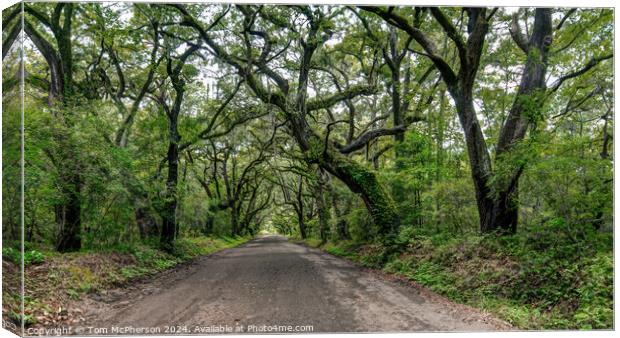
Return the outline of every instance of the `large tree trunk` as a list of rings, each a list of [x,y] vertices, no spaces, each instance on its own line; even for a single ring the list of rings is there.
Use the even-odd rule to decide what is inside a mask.
[[[176,140],[178,133],[176,130],[176,121],[170,125],[172,139],[170,143],[167,155],[168,165],[168,176],[166,184],[166,190],[164,198],[163,207],[161,212],[162,218],[162,227],[160,241],[164,249],[169,250],[172,248],[176,230],[177,187],[178,175],[178,144]]]
[[[518,208],[516,188],[516,183],[512,188],[502,189],[504,191],[492,192],[490,180],[493,174],[491,166],[491,161],[483,135],[477,120],[464,118],[466,116],[474,116],[468,112],[469,108],[473,112],[473,104],[465,98],[462,98],[466,103],[460,107],[457,103],[457,110],[461,119],[461,123],[465,132],[468,155],[476,196],[476,200],[480,224],[480,231],[484,233],[500,230],[508,233],[516,231]]]
[[[400,224],[400,220],[392,198],[384,187],[379,181],[375,172],[372,170],[339,153],[328,146],[328,149],[319,160],[319,165],[327,171],[342,181],[351,191],[360,195],[373,221],[379,228],[379,235],[386,235],[395,232],[398,228]]]
[[[181,139],[178,129],[178,120],[184,96],[185,88],[185,81],[180,78],[181,71],[187,59],[198,49],[197,44],[188,48],[179,58],[177,65],[173,68],[172,63],[172,59],[168,58],[167,67],[167,72],[176,93],[172,107],[168,106],[163,95],[158,98],[159,102],[164,110],[168,120],[168,129],[169,145],[167,154],[168,172],[166,187],[162,211],[162,226],[160,239],[160,243],[163,249],[170,251],[173,247],[175,236],[178,232],[176,216],[176,211],[178,203],[177,186],[178,182],[179,160],[179,143]]]
[[[539,110],[543,100],[546,87],[547,56],[552,39],[552,31],[551,10],[547,8],[540,8],[536,10],[533,32],[528,42],[524,41],[522,37],[515,17],[511,31],[515,40],[527,55],[526,62],[518,91],[506,121],[500,132],[496,153],[497,165],[508,166],[511,173],[507,179],[494,185],[494,198],[485,197],[488,201],[484,207],[484,213],[481,213],[481,232],[501,231],[508,233],[516,233],[518,218],[518,182],[524,166],[505,163],[502,159],[503,155],[512,150],[514,146],[524,139],[528,129],[532,124],[536,124],[540,115]]]
[[[58,130],[54,136],[58,143],[59,153],[58,160],[59,184],[63,201],[54,206],[57,224],[59,231],[55,249],[62,252],[78,250],[81,248],[81,197],[81,177],[75,145],[70,140],[70,134],[73,127],[71,107],[75,104],[73,99],[75,95],[73,79],[72,34],[73,4],[58,4],[54,9],[63,12],[64,19],[62,25],[56,24],[52,26],[52,32],[56,42],[56,47],[51,43],[31,25],[29,21],[24,21],[24,31],[44,57],[49,68],[50,80],[48,103],[54,113],[60,120],[59,127],[67,130]],[[25,10],[32,14],[35,10],[29,7]]]
[[[72,126],[70,124],[65,130],[57,132],[55,136],[58,143],[58,159],[59,185],[62,198],[55,207],[57,225],[59,229],[58,240],[56,243],[56,249],[61,252],[75,251],[81,249],[81,190],[82,182],[78,155],[75,150],[75,146],[68,135],[63,133],[71,133]],[[65,129],[65,125],[59,128]]]
[[[300,235],[302,239],[306,239],[307,237],[306,227],[304,218],[303,211],[299,212],[297,212],[298,220]]]
[[[527,59],[523,72],[520,85],[507,119],[500,132],[496,154],[498,160],[496,165],[509,165],[511,173],[504,181],[494,182],[492,187],[490,180],[494,174],[487,146],[473,106],[472,82],[474,78],[461,78],[459,86],[450,88],[451,94],[455,99],[460,122],[465,134],[466,142],[475,189],[480,221],[480,230],[485,233],[495,231],[510,233],[516,232],[518,217],[518,183],[523,167],[501,162],[502,156],[509,151],[524,138],[528,128],[532,123],[536,123],[537,110],[540,106],[545,87],[545,78],[547,63],[547,54],[551,40],[552,29],[551,20],[551,13],[549,9],[539,8],[536,12],[534,26],[531,37],[526,45],[513,31],[519,27],[511,28],[518,43],[527,54]],[[475,74],[475,70],[471,69],[470,74]]]
[[[499,231],[505,233],[515,233],[517,228],[518,220],[518,191],[516,183],[512,188],[506,190],[499,193],[497,197],[493,199],[489,198],[483,201],[483,204],[478,204],[479,213],[481,217],[480,226],[481,232],[486,233],[494,231]]]
[[[473,104],[473,91],[489,25],[488,21],[493,15],[487,16],[485,8],[465,8],[464,11],[468,14],[467,35],[466,41],[455,32],[456,28],[452,25],[439,8],[431,7],[430,12],[450,39],[456,44],[459,58],[459,68],[458,73],[437,53],[434,45],[419,28],[412,26],[408,19],[388,10],[378,7],[362,7],[366,10],[378,14],[387,22],[407,32],[425,51],[441,75],[455,103],[460,122],[464,132],[480,219],[480,231],[485,232],[501,229],[515,232],[518,212],[517,193],[518,180],[522,168],[518,167],[512,168],[509,181],[490,186],[492,175],[491,159]],[[516,43],[528,55],[519,89],[509,116],[500,133],[497,148],[497,157],[501,158],[501,153],[511,149],[513,145],[522,140],[541,103],[539,94],[545,90],[545,75],[547,64],[547,53],[552,39],[551,10],[547,8],[537,8],[531,36],[527,40],[520,31],[516,14],[510,30]]]

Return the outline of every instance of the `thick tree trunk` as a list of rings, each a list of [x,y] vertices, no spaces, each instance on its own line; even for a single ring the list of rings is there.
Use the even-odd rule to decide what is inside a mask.
[[[379,15],[387,22],[405,31],[420,44],[440,73],[455,103],[460,122],[464,132],[480,219],[480,228],[483,233],[500,229],[507,229],[515,232],[518,212],[517,201],[517,186],[521,168],[512,168],[514,181],[509,184],[500,183],[492,187],[490,185],[493,174],[490,155],[473,105],[473,90],[489,25],[486,8],[465,8],[469,17],[467,26],[468,36],[466,41],[454,33],[455,28],[437,7],[430,8],[431,13],[445,32],[457,45],[460,67],[457,74],[441,56],[437,55],[434,44],[417,28],[410,25],[407,19],[396,14],[378,7],[364,7],[364,9]],[[537,118],[541,95],[545,89],[545,75],[547,64],[547,53],[552,40],[551,8],[537,8],[532,33],[528,40],[523,36],[518,26],[518,16],[515,15],[510,31],[516,43],[527,55],[527,61],[524,68],[520,86],[510,113],[500,133],[497,148],[497,158],[524,138],[528,127]]]
[[[526,46],[519,36],[517,21],[514,22],[511,32],[520,46],[527,54],[527,58],[519,88],[507,119],[500,132],[496,153],[498,165],[513,165],[509,163],[501,163],[502,155],[510,151],[517,144],[523,140],[530,125],[536,124],[540,114],[539,110],[546,87],[547,56],[552,39],[552,31],[551,10],[547,8],[537,8],[535,16],[534,27],[530,38]],[[518,166],[510,168],[513,172],[508,181],[496,183],[494,187],[496,191],[492,200],[488,195],[483,198],[489,200],[483,206],[480,215],[482,232],[500,231],[506,233],[516,233],[518,218],[518,182],[524,167]],[[481,205],[479,199],[479,211]]]
[[[455,98],[458,117],[461,125],[464,131],[469,162],[476,195],[476,199],[480,221],[480,228],[484,233],[490,224],[496,224],[493,211],[494,202],[491,195],[491,190],[489,184],[489,180],[492,174],[491,161],[485,140],[475,112],[471,90],[464,92],[456,91],[453,89],[450,94]]]
[[[401,223],[395,206],[391,197],[384,187],[378,180],[376,173],[351,159],[333,150],[328,149],[319,160],[319,165],[327,171],[342,181],[351,191],[360,195],[373,221],[379,228],[379,235],[386,235],[395,232]]]
[[[518,221],[518,190],[516,186],[500,193],[498,197],[494,199],[486,199],[482,205],[478,204],[479,213],[481,217],[480,225],[481,229],[481,232],[486,233],[494,231],[511,234],[516,232]]]
[[[305,224],[303,212],[297,212],[298,220],[300,235],[302,239],[306,239],[307,237],[306,226]]]
[[[179,136],[174,134],[173,139],[170,143],[167,155],[168,165],[168,176],[166,184],[166,190],[162,209],[161,213],[162,217],[162,225],[160,241],[163,248],[171,251],[176,231],[176,219],[177,197],[176,193],[178,177],[178,144],[176,138]],[[176,120],[175,123],[171,123],[170,129],[176,131]]]
[[[489,180],[493,174],[491,166],[491,161],[482,132],[476,118],[466,118],[474,115],[473,105],[470,100],[465,96],[460,98],[461,105],[457,102],[457,112],[459,112],[460,121],[465,133],[466,142],[472,177],[476,194],[476,199],[480,223],[480,231],[484,233],[500,230],[498,231],[509,233],[516,231],[518,218],[517,187],[516,183],[509,185],[507,189],[493,193]]]
[[[79,161],[74,145],[66,133],[70,133],[71,126],[67,126],[66,130],[59,131],[55,133],[55,137],[58,143],[60,161],[58,161],[59,181],[60,191],[62,198],[55,207],[57,225],[59,230],[56,246],[57,251],[62,252],[76,251],[81,249],[81,191],[82,181],[80,171]],[[60,129],[65,129],[63,125]]]
[[[187,58],[197,50],[199,46],[190,46],[179,58],[178,64],[173,68],[172,65],[172,60],[168,57],[167,68],[167,72],[176,93],[172,107],[168,106],[163,96],[158,99],[165,112],[168,120],[168,131],[169,145],[167,154],[168,172],[166,187],[162,211],[162,226],[160,239],[160,243],[163,249],[169,251],[173,249],[174,240],[178,230],[176,215],[178,200],[177,189],[179,170],[179,143],[181,139],[178,129],[178,120],[184,96],[185,88],[185,82],[179,77]]]
[[[48,103],[55,115],[61,119],[60,126],[67,131],[59,131],[54,135],[61,153],[59,157],[59,184],[61,188],[62,202],[54,206],[57,224],[59,231],[56,246],[57,250],[63,252],[78,250],[81,248],[81,197],[81,178],[75,146],[64,132],[69,133],[73,129],[71,108],[74,104],[73,99],[75,95],[73,79],[72,34],[73,4],[57,4],[55,10],[64,11],[63,25],[56,24],[51,27],[56,46],[51,43],[31,25],[29,21],[24,21],[24,31],[44,57],[49,68],[50,76],[50,83],[48,97]],[[27,12],[36,11],[28,6]]]

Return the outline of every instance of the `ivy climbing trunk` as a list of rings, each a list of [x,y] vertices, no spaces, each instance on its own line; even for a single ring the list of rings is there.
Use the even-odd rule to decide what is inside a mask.
[[[327,150],[322,153],[317,159],[320,166],[343,182],[352,192],[360,195],[374,223],[378,226],[380,235],[387,235],[396,231],[401,223],[394,202],[385,187],[380,183],[374,170],[368,168],[341,154],[336,150],[327,145]]]

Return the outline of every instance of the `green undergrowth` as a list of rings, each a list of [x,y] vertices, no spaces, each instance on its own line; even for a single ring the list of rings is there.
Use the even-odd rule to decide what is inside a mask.
[[[24,263],[27,267],[27,265],[42,263],[45,259],[45,255],[41,251],[35,250],[24,250]],[[6,247],[2,249],[2,258],[10,261],[16,264],[21,264],[21,250],[16,249],[13,247]]]
[[[71,301],[80,299],[84,294],[98,292],[105,293],[110,289],[171,269],[180,264],[201,256],[239,245],[248,241],[250,237],[201,237],[181,238],[175,242],[174,250],[170,253],[159,250],[156,244],[151,245],[140,243],[124,246],[92,249],[69,253],[59,253],[42,248],[34,249],[27,243],[25,258],[25,324],[29,326],[37,324],[44,325],[70,318],[69,313],[80,314],[80,309],[72,309],[69,305]],[[3,298],[7,311],[2,314],[17,324],[19,320],[19,289],[10,287],[19,284],[19,276],[15,273],[15,281],[5,280],[3,285],[8,286]],[[4,268],[19,271],[20,251],[3,248]]]
[[[392,245],[398,247],[395,253],[387,254],[386,245],[342,241],[322,243],[315,240],[305,240],[306,245],[320,248],[332,254],[348,258],[367,267],[379,269],[405,277],[453,300],[485,310],[521,329],[613,329],[613,241],[611,233],[572,229],[561,222],[556,221],[533,229],[522,229],[516,235],[506,236],[469,234],[458,235],[447,233],[426,234],[413,228],[403,228]]]

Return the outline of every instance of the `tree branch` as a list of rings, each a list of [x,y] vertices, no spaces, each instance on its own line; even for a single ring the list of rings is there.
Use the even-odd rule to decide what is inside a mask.
[[[403,125],[390,128],[379,129],[368,131],[359,136],[356,140],[338,150],[344,154],[348,154],[363,148],[367,143],[379,137],[384,136],[394,135],[406,132],[406,126]]]
[[[520,26],[518,21],[518,17],[517,13],[513,13],[511,25],[509,31],[513,39],[517,45],[526,55],[529,51],[529,47],[527,39],[523,34]]]
[[[551,92],[557,91],[564,82],[568,80],[579,76],[587,72],[601,62],[605,60],[613,58],[613,53],[599,57],[593,57],[584,67],[580,69],[560,77],[559,79],[555,81],[551,88]]]
[[[354,85],[342,91],[325,98],[321,99],[315,99],[308,101],[307,106],[307,111],[312,111],[320,109],[325,109],[331,107],[336,104],[342,101],[352,99],[358,96],[363,95],[370,95],[375,94],[377,90],[376,86],[364,85]]]
[[[465,67],[467,64],[467,52],[464,40],[460,34],[454,26],[441,10],[437,7],[431,7],[430,9],[431,13],[436,20],[441,26],[446,34],[455,44],[457,48],[459,54],[459,58],[462,66],[460,67]]]
[[[26,4],[24,6],[24,11],[29,14],[36,18],[36,19],[49,28],[52,29],[52,25],[49,18],[43,14],[39,12],[30,6]]]
[[[413,37],[424,50],[427,57],[434,63],[449,87],[455,88],[457,85],[457,77],[455,73],[446,61],[442,57],[437,54],[437,49],[434,43],[420,30],[409,24],[408,20],[398,15],[392,11],[383,9],[375,6],[362,6],[361,9],[378,15],[383,18],[386,22],[406,32]]]
[[[5,58],[12,46],[14,42],[17,38],[21,30],[21,22],[20,24],[19,22],[14,25],[6,39],[3,41],[2,46],[2,61]],[[6,25],[2,27],[6,28]]]
[[[3,19],[2,24],[3,29],[6,29],[13,19],[18,16],[21,12],[21,7],[20,3],[18,3],[14,5],[15,7],[7,16],[7,17]]]
[[[555,30],[560,30],[568,18],[575,12],[576,12],[576,8],[572,8],[565,14],[556,27]]]

